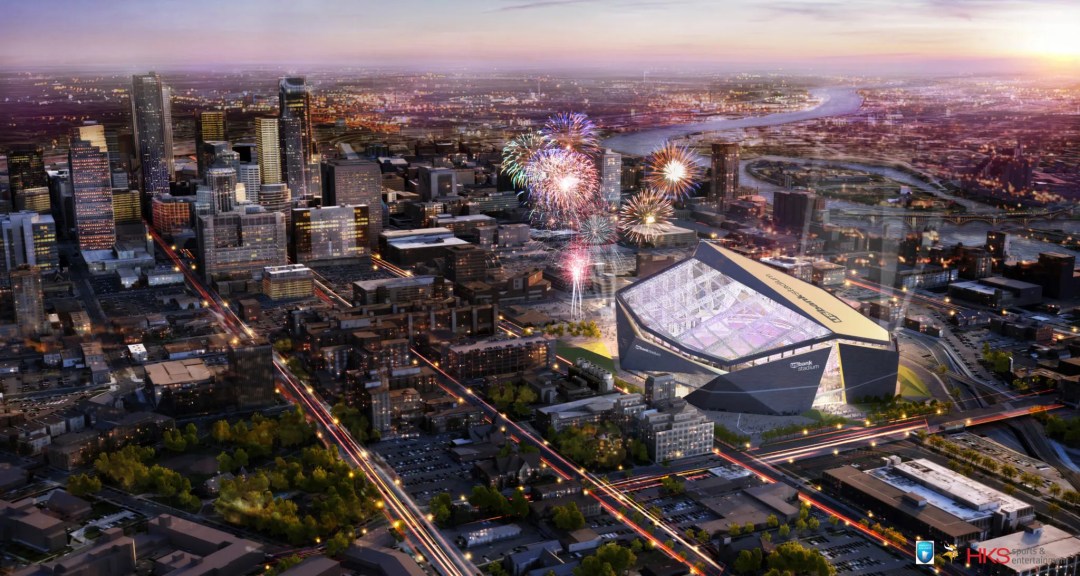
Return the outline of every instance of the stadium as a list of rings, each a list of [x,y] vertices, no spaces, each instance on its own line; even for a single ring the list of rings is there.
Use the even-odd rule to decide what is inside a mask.
[[[616,314],[620,363],[625,370],[672,373],[691,390],[684,395],[688,402],[702,409],[762,414],[800,414],[812,408],[826,408],[869,396],[891,396],[897,393],[898,350],[888,331],[824,290],[715,245],[702,242],[693,256],[616,293]]]

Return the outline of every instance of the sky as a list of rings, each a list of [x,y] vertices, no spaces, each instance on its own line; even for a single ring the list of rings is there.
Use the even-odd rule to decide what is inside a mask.
[[[21,68],[46,66],[127,68],[268,65],[288,66],[343,65],[424,68],[603,68],[615,70],[686,69],[748,70],[771,69],[866,72],[888,69],[961,72],[1024,67],[1050,62],[1080,71],[1080,0],[354,0],[37,0],[6,3],[0,23],[0,66]]]

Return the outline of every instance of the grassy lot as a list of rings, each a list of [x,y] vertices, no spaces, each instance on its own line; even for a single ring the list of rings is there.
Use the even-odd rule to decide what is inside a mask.
[[[898,375],[900,386],[900,395],[906,399],[930,399],[931,395],[927,386],[917,374],[908,367],[900,365]]]
[[[612,356],[603,342],[598,340],[592,341],[578,341],[571,343],[559,340],[556,346],[556,351],[559,356],[575,363],[580,358],[584,358],[610,371],[614,372],[615,368]]]

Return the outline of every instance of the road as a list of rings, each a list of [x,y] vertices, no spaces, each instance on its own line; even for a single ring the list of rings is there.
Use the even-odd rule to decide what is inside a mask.
[[[287,393],[321,429],[319,435],[322,440],[336,446],[347,463],[363,472],[379,493],[382,499],[377,504],[395,527],[401,530],[420,557],[417,561],[428,561],[442,576],[471,576],[480,574],[480,570],[454,546],[448,543],[432,522],[401,489],[396,479],[372,460],[371,454],[360,446],[347,431],[340,427],[328,408],[311,387],[305,384],[288,369],[281,355],[274,351],[275,367]],[[255,332],[240,320],[225,301],[215,292],[207,287],[189,266],[184,263],[170,245],[148,226],[154,240],[162,251],[183,271],[189,285],[201,296],[229,334],[236,338],[246,339],[255,336]]]

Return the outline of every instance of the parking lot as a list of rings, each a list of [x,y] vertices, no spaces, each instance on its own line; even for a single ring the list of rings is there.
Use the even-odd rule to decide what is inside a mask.
[[[449,443],[458,436],[454,434],[444,434],[435,436],[417,436],[406,438],[395,438],[382,441],[375,445],[375,449],[397,473],[406,489],[418,504],[425,505],[434,495],[446,491],[458,499],[462,495],[468,495],[477,483],[471,474],[472,464],[456,462],[452,459],[448,450]]]

